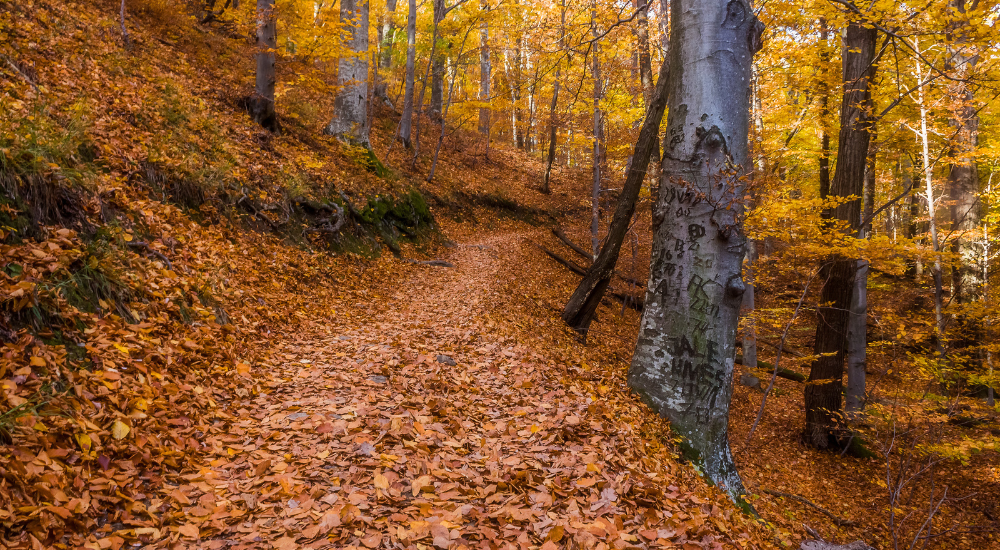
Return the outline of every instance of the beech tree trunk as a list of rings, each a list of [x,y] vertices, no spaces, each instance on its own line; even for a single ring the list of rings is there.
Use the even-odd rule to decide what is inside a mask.
[[[938,198],[935,193],[932,174],[933,166],[930,153],[928,121],[930,113],[926,101],[926,96],[923,85],[917,89],[917,103],[919,108],[920,124],[920,129],[917,135],[920,139],[922,148],[921,152],[925,194],[925,198],[927,205],[929,230],[934,258],[932,269],[932,278],[934,285],[935,326],[936,347],[941,360],[945,360],[945,319],[943,313],[944,303],[941,249],[937,226],[937,204]],[[917,82],[923,82],[922,59],[915,59],[915,74]]]
[[[961,306],[977,301],[982,294],[983,281],[980,263],[980,252],[977,248],[977,234],[980,228],[981,212],[979,196],[978,171],[974,156],[978,145],[978,115],[975,108],[972,88],[968,80],[975,67],[978,57],[978,52],[970,48],[965,37],[967,28],[966,0],[951,0],[950,7],[956,20],[951,29],[954,43],[948,46],[948,56],[952,61],[954,75],[961,80],[952,81],[949,86],[951,105],[951,128],[955,131],[949,145],[949,157],[953,159],[948,176],[950,206],[951,230],[956,236],[951,248],[957,260],[953,265],[952,274],[953,295],[955,302]],[[982,337],[982,326],[960,312],[958,320],[959,330],[955,332],[962,335],[953,343],[959,347],[975,346]],[[978,1],[973,0],[970,7],[974,8]]]
[[[635,0],[637,11],[637,19],[636,34],[638,51],[639,73],[644,102],[644,106],[648,109],[653,97],[654,91],[654,87],[650,55],[649,42],[648,8],[650,0]]]
[[[600,104],[601,92],[601,79],[597,22],[597,7],[596,0],[593,1],[592,8],[592,16],[591,23],[594,39],[591,55],[593,56],[593,161],[592,171],[593,175],[591,204],[592,208],[591,230],[592,252],[596,260],[600,246],[599,229],[599,205],[601,185],[601,136],[602,132]]]
[[[732,458],[728,441],[728,423],[739,309],[745,287],[741,275],[745,243],[743,229],[745,175],[751,170],[748,149],[750,87],[752,55],[759,50],[763,27],[747,0],[672,0],[669,56],[671,69],[667,90],[669,103],[660,188],[653,214],[654,237],[649,281],[637,345],[629,371],[629,383],[651,407],[670,420],[672,428],[684,438],[683,446],[705,474],[733,499],[739,501],[745,490]]]
[[[443,111],[445,68],[446,55],[440,51],[437,55],[432,56],[432,62],[430,112],[433,117],[440,116]],[[447,13],[445,4],[445,0],[433,0],[433,17],[435,29],[439,28],[441,22]],[[438,50],[435,46],[432,50]]]
[[[340,59],[339,63],[338,82],[340,88],[334,101],[334,116],[326,128],[326,133],[353,144],[370,148],[367,118],[368,71],[368,35],[369,7],[368,0],[341,0],[340,19],[342,26],[350,30],[350,37],[345,45],[353,53]]]
[[[407,30],[407,50],[405,84],[403,111],[400,120],[398,137],[404,144],[408,148],[412,147],[411,137],[412,133],[412,123],[414,106],[415,76],[415,53],[416,31],[416,0],[409,0],[408,7]]]
[[[820,61],[819,76],[817,84],[817,92],[819,96],[820,108],[819,118],[820,126],[820,144],[821,148],[819,160],[819,190],[820,198],[824,199],[828,197],[830,189],[830,147],[829,124],[830,119],[829,98],[829,86],[827,78],[830,55],[828,39],[828,31],[826,19],[820,18]],[[824,218],[829,215],[829,211],[823,210]]]
[[[867,287],[869,264],[867,260],[859,259],[852,292],[850,317],[848,328],[847,363],[847,385],[845,393],[845,410],[849,418],[856,418],[864,409],[866,388],[867,316]],[[876,130],[872,127],[872,135],[864,179],[862,221],[867,220],[872,214],[874,208],[876,155],[878,148],[876,142]],[[872,227],[870,222],[859,228],[858,238],[871,238]]]
[[[276,22],[274,10],[274,0],[258,0],[257,5],[256,46],[256,76],[255,91],[251,104],[252,115],[255,121],[263,127],[271,131],[276,131],[278,127],[275,109],[275,73],[276,51]]]
[[[847,441],[841,415],[845,351],[852,291],[857,267],[855,259],[836,256],[828,259],[820,273],[825,281],[821,294],[814,349],[818,359],[812,364],[809,381],[805,389],[806,426],[805,433],[807,441],[819,448],[831,448]],[[830,197],[861,196],[873,121],[870,83],[873,76],[877,31],[853,20],[847,28],[843,41],[843,79],[844,85],[836,170],[830,189]],[[856,234],[861,221],[860,199],[843,202],[832,211],[832,218],[846,222],[851,234]]]
[[[479,98],[481,102],[490,102],[490,87],[491,65],[489,42],[489,27],[487,18],[485,15],[489,10],[489,5],[487,0],[481,0],[481,9],[484,13],[480,28],[480,89]],[[490,109],[484,106],[479,108],[479,132],[484,135],[488,135],[490,128]]]
[[[550,193],[550,175],[556,152],[557,127],[556,112],[560,87],[561,73],[561,63],[557,65],[553,85],[553,92],[550,105],[549,118],[549,127],[550,131],[548,151],[545,170],[542,185],[542,192],[546,194]],[[566,6],[566,1],[562,0],[560,13],[561,17],[561,21],[559,41],[559,50],[564,49]]]
[[[666,87],[669,80],[669,60],[665,59],[659,73],[658,81],[633,153],[633,160],[616,207],[604,244],[593,263],[565,306],[561,317],[570,327],[585,336],[601,301],[609,285],[617,263],[621,247],[634,212],[637,199],[645,177],[650,158],[658,146],[659,139],[658,132],[667,101]]]
[[[654,86],[650,54],[648,12],[650,0],[635,0],[637,7],[637,19],[636,36],[637,40],[639,73],[644,102],[644,107],[648,110],[654,94]],[[659,162],[660,152],[658,141],[651,160]]]
[[[392,59],[392,48],[396,30],[394,18],[394,14],[397,4],[397,0],[386,0],[386,13],[385,18],[379,32],[379,37],[381,48],[381,53],[380,64],[382,68],[390,68]]]
[[[521,40],[519,37],[515,42],[513,61],[511,64],[513,76],[512,87],[512,121],[514,138],[514,142],[518,148],[523,150],[525,145],[522,125],[523,117],[520,106],[522,94],[522,53]]]

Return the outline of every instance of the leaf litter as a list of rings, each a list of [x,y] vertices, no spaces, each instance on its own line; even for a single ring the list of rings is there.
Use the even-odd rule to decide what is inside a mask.
[[[205,476],[213,487],[197,497],[214,502],[216,512],[193,517],[201,540],[190,544],[210,548],[406,548],[589,548],[672,547],[699,548],[748,547],[750,524],[687,467],[678,465],[671,456],[651,456],[636,429],[648,412],[626,395],[599,395],[597,387],[565,370],[552,368],[544,353],[488,329],[492,298],[503,289],[495,283],[497,259],[477,247],[461,247],[452,252],[455,271],[394,267],[393,292],[371,299],[320,323],[305,323],[292,332],[278,332],[272,355],[260,368],[270,376],[259,396],[235,404],[234,426],[209,440],[217,458]],[[521,239],[509,234],[482,242],[517,257]],[[212,514],[227,514],[226,526],[212,521]],[[196,538],[193,529],[181,534],[181,541]]]

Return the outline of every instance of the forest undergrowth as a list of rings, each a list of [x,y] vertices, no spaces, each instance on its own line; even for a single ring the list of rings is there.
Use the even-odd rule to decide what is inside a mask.
[[[0,4],[0,118],[0,237],[3,256],[0,329],[0,541],[11,548],[326,548],[611,547],[756,548],[793,546],[813,528],[834,541],[863,539],[880,547],[907,534],[940,489],[923,477],[888,502],[897,450],[865,459],[818,452],[799,443],[802,386],[780,379],[750,444],[744,442],[761,394],[737,385],[731,422],[733,447],[761,520],[742,514],[680,457],[667,425],[629,393],[624,377],[634,346],[639,314],[619,301],[606,300],[585,343],[564,325],[558,316],[577,279],[539,246],[583,264],[551,231],[560,227],[575,242],[586,243],[587,174],[557,169],[549,196],[537,192],[543,166],[520,151],[494,145],[488,155],[470,133],[449,131],[435,181],[424,181],[429,159],[410,165],[410,151],[387,143],[399,116],[379,104],[371,139],[378,160],[320,134],[329,103],[302,86],[278,136],[257,128],[247,116],[246,46],[219,28],[194,23],[163,0],[136,6],[125,45],[112,1],[70,5],[44,0]],[[996,451],[942,457],[934,472],[949,484],[928,548],[985,548],[995,543],[1000,483]],[[872,362],[886,373],[884,401],[910,410],[905,441],[915,462],[930,456],[913,434],[936,430],[934,443],[976,441],[999,428],[971,399],[912,406],[913,397],[896,395],[889,367],[908,361],[887,351]],[[638,229],[619,260],[619,272],[642,282],[648,274],[649,233]],[[796,301],[794,272],[760,284],[764,309],[785,310]],[[805,314],[788,340],[789,349],[809,349]],[[621,278],[613,289],[638,299],[643,291]],[[886,283],[874,304],[904,299]],[[890,523],[889,510],[911,515],[908,524]],[[871,433],[882,437],[890,424],[874,419]],[[636,227],[650,224],[647,201]],[[784,327],[759,328],[765,341]],[[951,422],[957,409],[972,423]]]

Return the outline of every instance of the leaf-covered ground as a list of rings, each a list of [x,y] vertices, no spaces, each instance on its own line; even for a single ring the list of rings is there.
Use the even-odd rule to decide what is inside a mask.
[[[202,477],[214,490],[204,491],[195,483],[180,487],[178,496],[190,521],[177,529],[182,535],[202,535],[208,548],[238,540],[240,547],[393,547],[414,544],[442,548],[501,547],[686,546],[708,548],[749,545],[746,521],[668,453],[643,427],[661,427],[643,408],[614,389],[588,381],[582,369],[497,332],[489,319],[501,313],[498,263],[523,264],[524,235],[511,233],[458,244],[445,257],[456,268],[394,266],[386,287],[358,295],[331,288],[324,292],[336,305],[327,318],[313,320],[292,333],[277,331],[272,355],[253,370],[270,376],[259,395],[232,403],[233,427],[207,441],[217,457]]]

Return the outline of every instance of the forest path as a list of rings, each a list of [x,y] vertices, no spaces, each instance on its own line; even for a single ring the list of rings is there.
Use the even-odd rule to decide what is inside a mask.
[[[557,543],[593,547],[600,541],[615,548],[642,542],[652,547],[695,541],[702,548],[718,548],[725,535],[708,519],[723,512],[707,503],[703,485],[671,478],[672,463],[641,466],[631,425],[640,411],[635,406],[617,414],[595,405],[592,393],[539,353],[499,336],[490,318],[494,302],[501,262],[518,262],[536,235],[511,232],[456,246],[445,259],[457,267],[412,266],[384,296],[372,296],[338,310],[327,325],[276,337],[271,387],[241,404],[213,471],[203,477],[215,489],[199,499],[205,512],[226,509],[206,519],[225,529],[211,541],[199,541],[198,548],[399,548],[413,546],[459,549],[489,544],[524,549]],[[640,517],[635,494],[651,508]],[[688,511],[666,523],[670,509]]]

